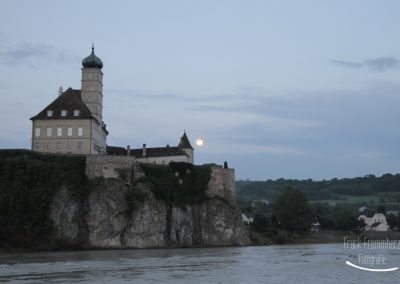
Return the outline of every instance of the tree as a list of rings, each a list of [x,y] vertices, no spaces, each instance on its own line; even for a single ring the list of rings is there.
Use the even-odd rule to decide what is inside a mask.
[[[259,214],[255,215],[252,223],[251,224],[252,229],[257,232],[264,232],[267,228],[269,223],[267,217],[266,217],[262,215]]]
[[[277,199],[273,207],[273,213],[275,222],[278,227],[290,230],[308,230],[312,221],[312,217],[311,210],[308,204],[306,195],[302,191],[288,187],[282,193]]]
[[[330,217],[336,229],[345,230],[352,230],[357,231],[361,229],[361,228],[365,226],[365,224],[362,220],[358,220],[357,216],[357,212],[352,208],[347,206],[341,205],[336,205],[332,210]]]
[[[388,214],[386,218],[387,222],[387,223],[391,229],[395,229],[393,228],[398,227],[399,223],[399,219],[398,218],[395,214],[391,213],[389,214]]]

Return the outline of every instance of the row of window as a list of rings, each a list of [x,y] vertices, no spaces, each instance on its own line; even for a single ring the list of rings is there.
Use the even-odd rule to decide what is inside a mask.
[[[61,110],[61,116],[65,117],[66,116],[68,115],[68,111],[66,110]],[[47,115],[48,117],[52,117],[54,113],[52,110],[47,110]],[[77,117],[78,115],[79,117],[79,112],[80,114],[79,110],[74,110],[73,112],[73,116]]]
[[[83,147],[83,142],[75,142],[77,143],[71,142],[58,142],[54,143],[50,142],[40,144],[39,142],[35,142],[35,149],[38,150],[39,150],[42,145],[42,149],[50,150],[54,148],[53,147],[58,150],[62,150],[64,148],[71,150],[74,149],[74,144],[79,152]]]
[[[56,130],[56,136],[58,137],[62,137],[63,135],[63,128],[61,127],[57,127]],[[47,128],[46,129],[46,136],[48,137],[52,137],[53,128],[49,127]],[[73,136],[73,129],[72,127],[68,127],[66,132],[67,136],[69,137]],[[83,129],[82,127],[78,127],[77,129],[76,127],[77,135],[78,137],[83,136]],[[40,127],[36,127],[35,130],[35,137],[40,137],[41,135],[41,129]]]

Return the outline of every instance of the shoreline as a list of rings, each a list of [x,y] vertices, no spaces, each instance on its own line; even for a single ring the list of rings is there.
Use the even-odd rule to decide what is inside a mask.
[[[250,232],[250,236],[252,240],[252,243],[246,246],[208,246],[200,247],[196,246],[190,247],[160,247],[138,248],[131,247],[123,248],[77,248],[66,247],[50,248],[31,248],[9,247],[0,247],[0,254],[18,253],[51,252],[63,252],[86,251],[115,250],[142,250],[165,249],[185,249],[208,248],[240,247],[250,247],[278,245],[297,245],[328,244],[343,243],[345,239],[350,240],[365,240],[363,241],[372,240],[400,240],[400,232],[368,232],[356,233],[349,231],[333,231],[329,230],[325,231],[324,230],[316,232],[288,232],[288,238],[283,242],[279,242],[273,241],[272,237],[266,233]]]

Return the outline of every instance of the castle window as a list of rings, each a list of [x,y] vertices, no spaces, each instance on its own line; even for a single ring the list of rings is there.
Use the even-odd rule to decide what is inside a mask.
[[[84,128],[80,127],[78,129],[78,136],[83,136],[83,129]]]
[[[74,115],[75,116],[79,116],[79,110],[74,110],[73,116]]]
[[[77,147],[78,150],[82,150],[82,142],[78,142]]]
[[[36,127],[38,128],[35,128],[35,137],[39,137],[40,135],[40,128]]]
[[[51,142],[48,142],[46,145],[47,150],[48,149],[51,149]]]
[[[61,116],[65,117],[66,115],[67,117],[67,111],[66,110],[62,110],[61,112]]]
[[[62,136],[62,129],[63,128],[59,127],[57,129],[57,136],[60,137]]]
[[[67,147],[68,149],[72,149],[72,142],[67,142]]]
[[[72,135],[72,129],[70,126],[67,130],[67,136],[71,137]]]
[[[48,117],[52,117],[53,115],[53,111],[51,110],[47,110],[47,115]]]
[[[35,142],[35,149],[39,149],[39,142]]]
[[[61,142],[57,142],[56,144],[56,148],[59,149],[61,149]]]
[[[47,137],[51,137],[52,135],[52,128],[47,128]]]

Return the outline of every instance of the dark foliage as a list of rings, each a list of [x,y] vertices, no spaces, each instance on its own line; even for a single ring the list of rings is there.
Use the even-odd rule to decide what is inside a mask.
[[[194,166],[193,164],[180,162],[171,162],[169,166],[163,165],[158,165],[146,164],[141,166],[146,176],[147,181],[156,199],[163,200],[168,204],[182,206],[193,203],[199,202],[207,198],[206,193],[207,188],[210,177],[211,170],[209,166]]]
[[[49,218],[50,205],[54,195],[60,188],[63,185],[69,189],[79,198],[83,193],[88,185],[85,174],[85,157],[81,156],[69,156],[41,154],[29,151],[9,150],[2,150],[0,153],[0,246],[4,246],[9,245],[29,248],[46,244],[49,240],[53,226],[52,222]]]
[[[289,230],[308,230],[312,221],[312,215],[311,210],[308,204],[306,195],[302,191],[291,188],[286,188],[282,193],[275,202],[273,206],[273,214],[277,227]]]

